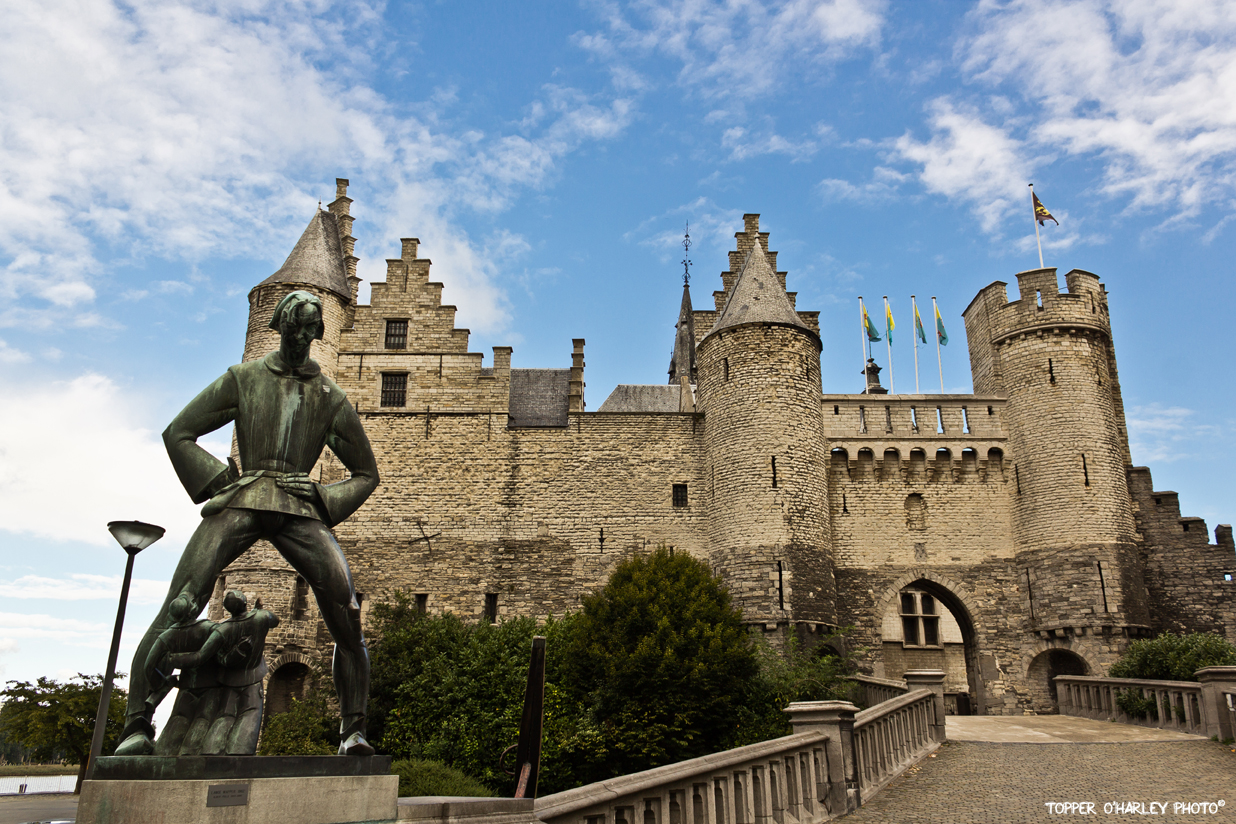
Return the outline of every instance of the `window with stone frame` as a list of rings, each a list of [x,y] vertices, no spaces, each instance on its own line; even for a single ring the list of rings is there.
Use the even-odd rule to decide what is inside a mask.
[[[685,508],[689,506],[688,501],[688,484],[672,484],[672,503],[674,508]]]
[[[904,647],[933,648],[942,648],[940,637],[940,620],[937,601],[931,594],[915,590],[903,590],[900,594],[900,615],[902,623]]]
[[[405,407],[406,401],[407,373],[381,373],[381,389],[380,406],[385,407]]]
[[[498,611],[498,593],[486,593],[484,597],[484,611],[483,616],[484,620],[490,623],[496,623]]]
[[[386,319],[385,349],[406,349],[407,345],[408,319]]]

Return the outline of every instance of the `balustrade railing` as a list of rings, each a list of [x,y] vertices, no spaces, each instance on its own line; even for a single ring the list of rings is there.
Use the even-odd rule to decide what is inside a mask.
[[[944,739],[943,696],[924,688],[914,690],[856,714],[853,729],[856,769],[861,801],[865,802],[893,779],[934,750]]]
[[[535,816],[548,824],[817,824],[833,817],[837,797],[843,801],[837,815],[845,812],[844,778],[840,763],[830,772],[827,734],[817,732],[796,734],[580,787],[536,800]],[[833,780],[841,780],[841,794],[834,792]]]
[[[1056,676],[1055,681],[1061,714],[1173,730],[1202,735],[1207,731],[1201,683],[1191,682],[1075,676]]]
[[[859,702],[868,707],[872,707],[885,701],[902,696],[908,692],[908,687],[906,681],[862,675],[850,676],[850,680],[856,683],[860,689]]]

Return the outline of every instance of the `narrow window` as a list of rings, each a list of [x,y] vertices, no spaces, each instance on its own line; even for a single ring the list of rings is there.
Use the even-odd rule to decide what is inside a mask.
[[[1161,500],[1158,496],[1154,498],[1154,503],[1156,506],[1161,504]]]
[[[1104,613],[1110,612],[1109,611],[1108,603],[1106,594],[1105,579],[1101,561],[1096,561],[1096,565],[1098,573],[1102,596],[1103,609]]]
[[[784,610],[785,606],[784,601],[783,561],[777,561],[778,583],[778,590],[779,608]]]
[[[602,527],[599,532],[599,546],[601,551],[603,552],[605,537],[604,528]]]
[[[910,408],[910,415],[912,430],[916,433],[918,432],[918,428],[917,413],[916,407],[912,406]]]
[[[428,593],[417,593],[415,596],[415,609],[417,614],[422,615],[427,614],[427,607]]]
[[[1026,576],[1027,592],[1029,605],[1030,619],[1035,621],[1033,591],[1030,571],[1028,568],[1025,570]]]
[[[1083,452],[1081,456],[1082,462],[1084,481],[1084,485],[1089,488],[1090,484],[1086,457]]]
[[[293,607],[293,620],[305,620],[307,616],[308,606],[309,587],[307,582],[303,577],[298,575],[296,579],[295,590],[295,595]]]
[[[684,508],[688,507],[688,484],[672,484],[672,503],[675,508]]]
[[[867,431],[867,426],[865,416],[865,408],[861,405],[858,410],[859,414],[859,430],[860,434],[865,434]]]
[[[1019,468],[1016,464],[1014,467],[1015,472],[1016,490],[1018,494],[1022,493],[1020,482]]]
[[[1041,290],[1036,290],[1036,301],[1037,309],[1041,310],[1043,307],[1042,294]]]
[[[968,420],[968,413],[967,408],[963,406],[961,410],[963,425],[963,434],[971,434],[970,424]]]
[[[772,480],[772,487],[777,489],[778,483],[776,461],[775,455],[771,458]]]
[[[1051,384],[1056,384],[1056,378],[1054,372],[1054,365],[1052,359],[1048,358],[1049,376],[1049,380]]]
[[[1188,532],[1190,528],[1190,524],[1188,522],[1184,522],[1182,526],[1183,526],[1183,531]]]
[[[945,428],[942,415],[942,411],[941,407],[936,407],[937,427],[937,434],[942,434],[945,432]]]
[[[392,349],[401,350],[406,348],[407,344],[407,336],[408,322],[406,319],[386,320],[385,349]]]
[[[843,492],[842,501],[842,514],[848,514],[847,501],[846,495]]]
[[[992,406],[988,406],[987,409],[987,413],[990,417],[990,415],[994,415],[994,410]]]
[[[492,623],[496,622],[498,610],[498,593],[486,593],[484,597],[484,620]]]
[[[723,380],[728,382],[729,378],[729,362],[727,357],[723,361]]]
[[[381,391],[380,406],[385,407],[405,407],[406,401],[407,373],[381,373]]]
[[[893,427],[891,417],[891,407],[887,406],[885,407],[886,427],[886,432],[890,433],[893,431]]]
[[[834,415],[839,415],[839,405],[834,405]]]

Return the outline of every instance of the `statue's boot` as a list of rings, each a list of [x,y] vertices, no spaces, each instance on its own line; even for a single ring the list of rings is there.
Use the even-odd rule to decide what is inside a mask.
[[[338,755],[365,756],[372,756],[376,752],[366,739],[366,720],[363,715],[344,727],[341,736],[342,740],[338,750]]]
[[[136,715],[131,718],[120,736],[121,742],[114,752],[115,756],[141,756],[153,754],[155,731],[150,721],[144,715]]]

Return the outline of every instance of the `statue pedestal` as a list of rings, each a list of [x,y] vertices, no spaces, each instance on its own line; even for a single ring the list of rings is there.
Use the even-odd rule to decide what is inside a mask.
[[[390,757],[305,756],[301,757],[218,756],[214,757],[108,757],[99,759],[93,780],[84,782],[77,814],[78,824],[216,824],[347,824],[395,820],[399,777],[390,774]]]

